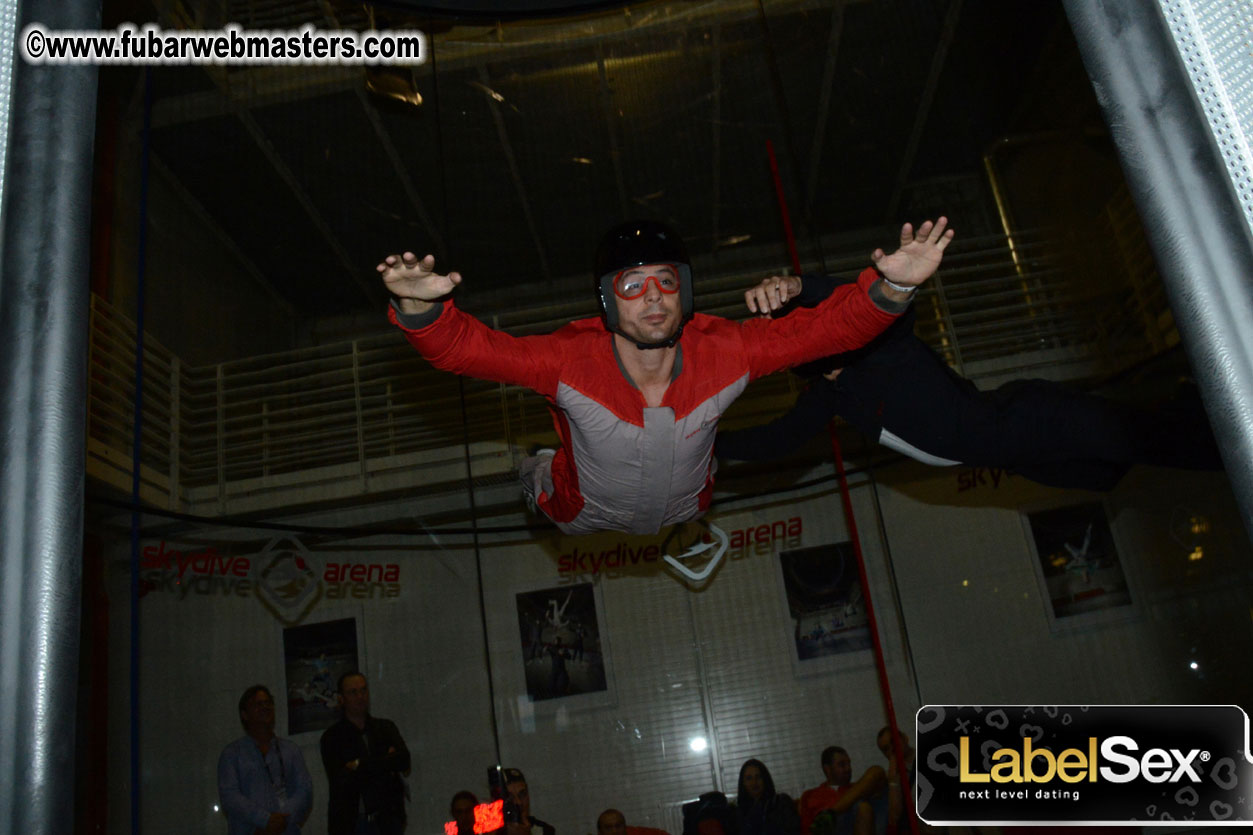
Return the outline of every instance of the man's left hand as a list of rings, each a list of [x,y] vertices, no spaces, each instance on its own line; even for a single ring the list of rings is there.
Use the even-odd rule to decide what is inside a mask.
[[[954,230],[946,230],[947,218],[942,216],[933,224],[930,220],[923,222],[915,231],[908,222],[901,229],[900,248],[888,256],[882,249],[876,249],[872,255],[872,259],[877,269],[890,281],[898,285],[917,287],[934,274],[942,259],[944,250],[954,237]]]

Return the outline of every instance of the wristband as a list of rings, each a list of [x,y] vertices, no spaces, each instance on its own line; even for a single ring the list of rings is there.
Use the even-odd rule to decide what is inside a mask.
[[[901,293],[912,293],[917,290],[917,286],[910,286],[900,285],[893,282],[886,277],[880,274],[880,279],[890,288]]]

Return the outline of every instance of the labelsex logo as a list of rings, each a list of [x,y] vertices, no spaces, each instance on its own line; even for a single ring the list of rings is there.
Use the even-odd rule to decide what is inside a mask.
[[[1151,783],[1178,782],[1185,778],[1195,783],[1201,782],[1201,777],[1192,765],[1195,760],[1207,761],[1210,757],[1208,752],[1196,748],[1184,753],[1178,749],[1151,748],[1137,758],[1125,753],[1139,751],[1139,744],[1131,737],[1119,735],[1107,738],[1098,746],[1097,737],[1089,737],[1087,753],[1076,748],[1068,748],[1056,755],[1044,748],[1033,748],[1031,738],[1024,738],[1022,753],[1010,748],[1000,748],[991,755],[991,760],[997,763],[988,773],[972,772],[969,762],[969,737],[960,737],[960,780],[964,783],[1045,783],[1057,778],[1068,783],[1097,782],[1098,777],[1114,783],[1129,783],[1141,777]],[[1114,762],[1115,766],[1099,765],[1102,758]]]

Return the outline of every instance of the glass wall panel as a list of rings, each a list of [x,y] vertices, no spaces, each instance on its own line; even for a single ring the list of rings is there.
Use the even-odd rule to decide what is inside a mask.
[[[80,817],[95,830],[222,832],[221,755],[241,735],[239,698],[254,683],[274,695],[276,734],[292,740],[311,777],[306,833],[327,833],[331,775],[346,773],[322,735],[339,719],[340,676],[355,669],[367,679],[371,714],[394,722],[410,754],[401,778],[409,832],[445,833],[457,791],[489,802],[494,766],[525,773],[532,813],[564,834],[594,832],[602,810],[620,809],[627,825],[695,835],[701,814],[738,821],[710,792],[739,805],[741,767],[756,758],[791,801],[827,780],[820,758],[829,745],[846,749],[854,781],[870,773],[877,832],[889,823],[880,730],[894,720],[908,736],[922,704],[1249,704],[1249,545],[1213,449],[1154,265],[1060,7],[1050,3],[771,1],[619,4],[550,18],[425,17],[401,4],[155,3],[166,28],[419,28],[429,35],[429,61],[387,73],[350,66],[102,68],[89,421],[88,534],[103,568],[88,601],[84,689],[95,697],[85,761],[108,765],[85,788]],[[803,430],[778,427],[757,461],[720,460],[704,520],[645,533],[564,534],[524,499],[518,472],[564,442],[552,419],[556,384],[519,370],[533,343],[499,343],[482,363],[511,367],[480,381],[431,367],[387,321],[389,296],[374,265],[407,250],[461,274],[454,304],[488,326],[523,339],[598,313],[590,272],[600,235],[626,217],[663,221],[680,232],[691,256],[699,312],[747,321],[743,292],[767,276],[801,272],[853,277],[899,245],[901,226],[945,214],[958,233],[937,274],[916,295],[901,347],[841,357],[836,378],[786,373],[760,377],[696,432],[757,427],[825,391],[834,402]],[[595,419],[629,424],[640,409],[603,333],[606,366],[623,396]],[[141,426],[135,427],[136,303],[146,298]],[[623,502],[664,487],[589,468],[583,476],[619,479]],[[713,553],[681,554],[724,537],[725,548],[709,577],[691,580]],[[129,461],[140,443],[140,501],[132,529]],[[709,386],[717,374],[688,360],[674,375]],[[132,12],[105,3],[106,26]]]

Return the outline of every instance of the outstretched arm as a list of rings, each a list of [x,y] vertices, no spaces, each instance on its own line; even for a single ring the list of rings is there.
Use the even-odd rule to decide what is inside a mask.
[[[756,377],[818,358],[859,348],[869,342],[891,324],[900,313],[907,309],[914,290],[935,272],[954,233],[947,229],[947,219],[942,217],[934,223],[926,220],[916,231],[909,223],[902,226],[899,248],[889,256],[878,248],[872,255],[876,268],[863,271],[856,284],[836,287],[828,299],[815,308],[798,310],[783,319],[755,319],[744,323],[742,331],[750,354],[750,372]],[[745,296],[751,310],[760,313],[776,310],[799,291],[798,280],[790,277],[772,277],[761,287],[752,289]]]
[[[871,258],[879,272],[889,281],[900,286],[916,288],[935,272],[942,258],[943,252],[954,237],[954,230],[946,230],[947,218],[942,216],[934,223],[928,219],[915,232],[911,224],[905,223],[901,229],[900,248],[889,256],[880,248],[872,253]],[[803,278],[793,275],[774,275],[745,292],[745,300],[750,312],[768,317],[807,291],[800,303],[816,304],[827,297],[841,281],[828,278],[816,281],[813,277]],[[909,294],[894,290],[889,286],[883,286],[886,295],[893,301],[905,301]]]
[[[934,224],[929,220],[923,222],[915,232],[909,223],[904,224],[901,231],[899,248],[889,256],[883,250],[877,248],[871,256],[875,266],[883,277],[893,284],[911,288],[909,292],[902,293],[888,285],[884,293],[890,298],[899,301],[907,299],[910,293],[934,274],[942,260],[943,252],[954,238],[954,230],[947,229],[947,217],[941,216]]]
[[[934,223],[928,219],[915,232],[909,223],[902,225],[899,249],[888,256],[881,248],[874,251],[871,258],[880,274],[889,281],[900,286],[915,288],[933,275],[942,260],[943,252],[954,237],[954,230],[947,229],[947,218],[942,216]],[[800,303],[816,304],[830,295],[841,282],[830,278],[807,277],[774,275],[745,292],[746,305],[752,313],[768,317],[805,292],[805,297]],[[886,285],[882,288],[887,297],[895,302],[909,299],[909,293],[902,293]]]
[[[420,259],[413,253],[407,251],[401,255],[389,255],[376,266],[389,292],[396,297],[399,311],[408,315],[425,313],[433,309],[435,301],[449,294],[462,280],[459,273],[437,274],[434,269],[434,257],[429,254]]]
[[[393,298],[388,317],[404,331],[411,344],[435,367],[467,376],[530,387],[546,397],[555,392],[556,371],[561,361],[559,338],[552,335],[516,337],[490,328],[458,309],[448,296],[463,280],[459,272],[440,274],[435,271],[434,257],[427,255],[420,259],[411,251],[400,255],[389,255],[376,267]]]

